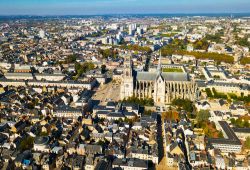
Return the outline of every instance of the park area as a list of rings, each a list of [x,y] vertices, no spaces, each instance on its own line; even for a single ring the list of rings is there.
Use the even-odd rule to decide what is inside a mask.
[[[162,71],[165,72],[182,72],[184,71],[180,68],[163,68]]]

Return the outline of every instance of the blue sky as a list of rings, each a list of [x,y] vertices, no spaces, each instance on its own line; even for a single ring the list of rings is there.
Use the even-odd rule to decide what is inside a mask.
[[[21,14],[26,15],[67,15],[96,14],[120,14],[143,13],[225,13],[250,12],[250,0],[0,0],[0,15],[16,15]]]

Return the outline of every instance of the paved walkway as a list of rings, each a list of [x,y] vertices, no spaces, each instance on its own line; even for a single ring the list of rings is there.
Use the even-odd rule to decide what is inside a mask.
[[[99,89],[98,89],[93,97],[93,100],[99,100],[101,105],[102,104],[103,104],[109,101],[109,100],[113,101],[117,101],[120,100],[120,85],[114,85],[111,81],[110,83],[100,86]]]

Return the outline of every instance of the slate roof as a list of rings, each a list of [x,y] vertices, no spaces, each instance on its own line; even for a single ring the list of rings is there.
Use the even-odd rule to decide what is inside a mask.
[[[119,112],[110,112],[108,115],[108,117],[121,117],[121,118],[125,116],[121,113]]]
[[[49,139],[49,137],[45,137],[47,136],[43,137],[37,137],[34,142],[34,144],[36,144],[43,145],[48,143]]]
[[[137,115],[133,112],[124,112],[122,113],[126,116],[135,116]]]
[[[161,73],[161,75],[165,81],[189,81],[188,75],[187,73],[171,72],[163,72],[165,73]],[[136,79],[138,80],[151,81],[155,81],[157,77],[157,72],[137,72],[137,76]]]
[[[206,82],[201,80],[197,80],[199,81],[196,81],[198,87],[206,87]]]
[[[98,162],[95,168],[95,170],[108,170],[109,168],[108,164],[109,166],[108,162],[107,162],[103,160],[102,160]]]
[[[103,114],[107,115],[111,112],[107,111],[98,111],[97,110],[96,115],[105,115]]]
[[[237,132],[240,133],[250,133],[250,128],[239,128],[233,127],[233,129],[232,127],[233,131],[237,133]]]
[[[122,159],[117,158],[117,160],[116,158],[113,162],[113,165],[124,166],[135,167],[133,168],[138,167],[147,169],[148,168],[147,163],[147,162],[148,161],[135,158],[132,158],[125,161]]]
[[[100,145],[96,145],[86,144],[84,146],[86,152],[89,153],[102,153],[102,147]]]
[[[109,101],[109,103],[108,101],[106,105],[108,108],[112,107],[116,107],[117,103],[112,101]]]
[[[52,74],[40,73],[36,73],[33,75],[38,76],[45,76],[43,77],[47,76],[45,77],[58,76],[56,77],[62,76],[66,76],[63,74]]]
[[[55,112],[81,112],[81,109],[77,109],[69,106],[64,105],[56,108],[55,107]]]

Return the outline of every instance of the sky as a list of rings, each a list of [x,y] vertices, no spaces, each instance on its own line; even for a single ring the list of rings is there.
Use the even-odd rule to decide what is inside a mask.
[[[77,15],[110,14],[138,14],[177,13],[246,13],[250,12],[250,0],[0,0],[0,15]]]

